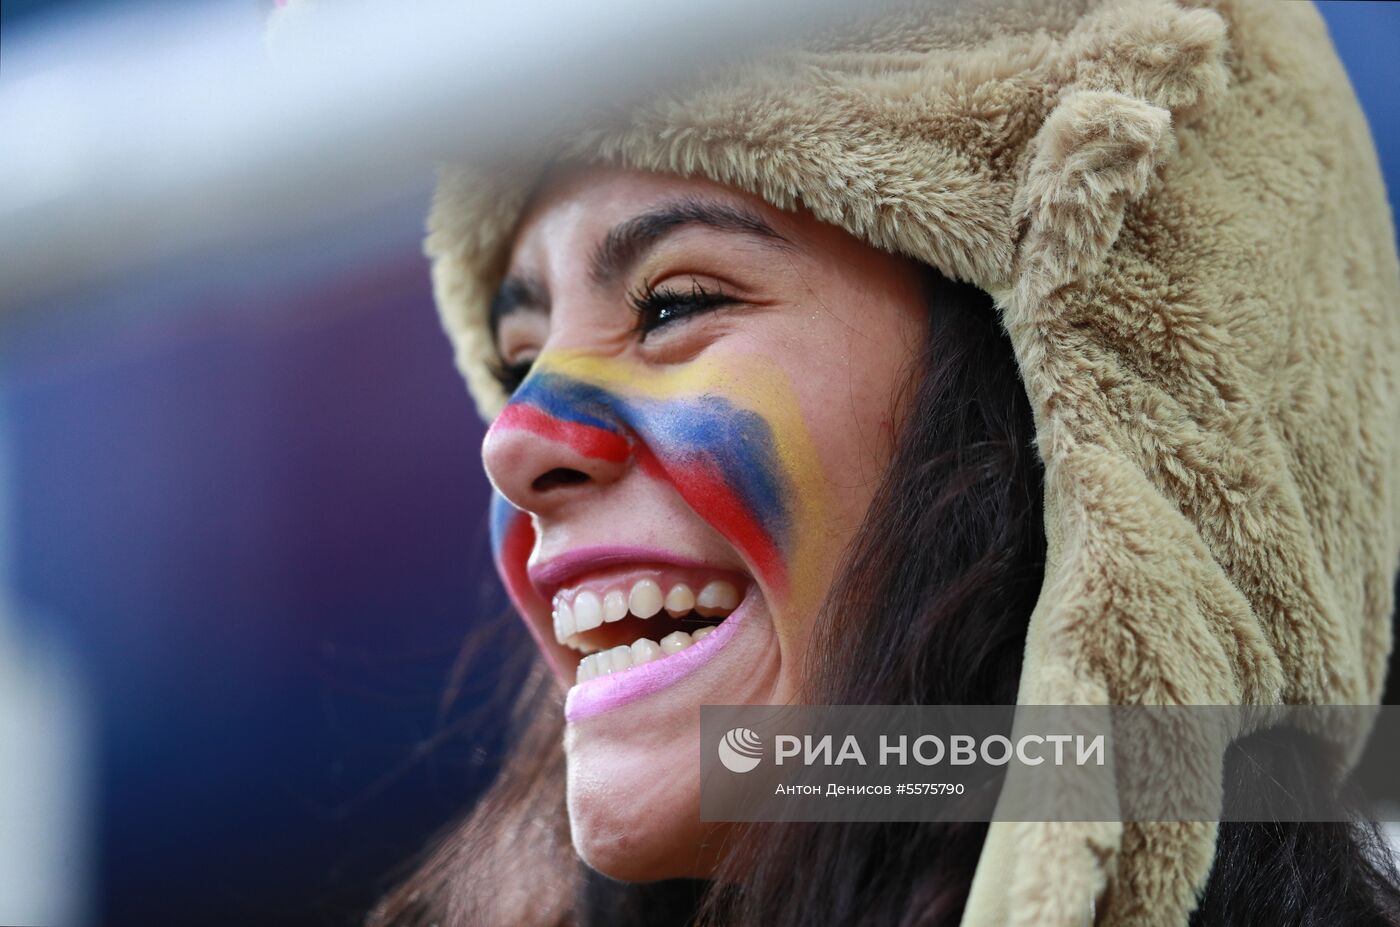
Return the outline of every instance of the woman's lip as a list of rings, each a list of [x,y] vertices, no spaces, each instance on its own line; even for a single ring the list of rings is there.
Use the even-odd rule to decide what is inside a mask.
[[[550,558],[545,562],[527,567],[529,579],[543,601],[549,602],[554,593],[569,579],[584,573],[622,564],[639,563],[667,564],[683,567],[701,568],[710,566],[702,561],[659,549],[636,546],[601,545],[574,549]]]
[[[584,720],[629,703],[672,685],[711,661],[735,636],[753,609],[753,603],[758,593],[752,586],[739,607],[701,640],[676,653],[658,660],[574,685],[567,693],[565,705],[565,720],[570,723]]]

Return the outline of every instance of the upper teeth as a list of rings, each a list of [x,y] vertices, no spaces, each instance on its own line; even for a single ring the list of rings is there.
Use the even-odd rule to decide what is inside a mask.
[[[630,614],[639,618],[651,618],[664,608],[674,618],[694,611],[705,617],[716,617],[732,611],[739,605],[739,592],[732,583],[722,580],[710,581],[703,586],[698,595],[686,583],[674,583],[663,597],[661,586],[654,578],[643,578],[633,583],[629,589],[617,587],[607,589],[600,599],[597,592],[588,589],[562,592],[555,597],[553,615],[554,635],[560,644],[572,644],[570,637],[595,629],[606,622],[618,621]]]

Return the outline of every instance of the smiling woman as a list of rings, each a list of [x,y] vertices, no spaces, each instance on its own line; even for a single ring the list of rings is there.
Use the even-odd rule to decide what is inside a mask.
[[[586,862],[605,874],[634,880],[709,875],[699,814],[698,704],[774,704],[792,700],[801,689],[801,664],[815,613],[892,457],[899,392],[923,342],[928,317],[920,270],[804,214],[784,214],[758,199],[709,182],[612,169],[566,172],[539,190],[515,237],[504,293],[525,279],[533,298],[496,313],[505,387],[530,370],[487,434],[483,460],[502,501],[497,507],[498,563],[515,603],[568,694],[569,809],[575,843]]]
[[[743,825],[700,821],[700,705],[1369,704],[1381,695],[1400,535],[1400,271],[1367,130],[1314,12],[1302,5],[1083,2],[944,4],[902,9],[711,74],[698,86],[571,126],[538,156],[444,171],[427,241],[442,318],[489,429],[482,455],[497,494],[492,525],[498,569],[541,657],[517,704],[518,744],[491,793],[372,918],[377,924],[1074,925],[1397,922],[1398,880],[1369,823],[1261,826],[1204,821]],[[1166,755],[1154,773],[1178,782],[1201,755],[1228,794],[1261,794],[1277,785],[1212,741]],[[1319,743],[1353,756],[1355,732],[1332,731]]]
[[[1042,575],[1044,548],[1031,415],[1009,346],[986,295],[911,260],[887,254],[802,211],[784,212],[749,194],[705,180],[595,166],[556,171],[538,187],[512,236],[502,283],[491,306],[495,372],[508,399],[488,430],[482,456],[497,491],[492,526],[498,570],[551,671],[521,697],[530,725],[520,753],[457,839],[380,910],[381,923],[440,917],[462,924],[684,922],[696,908],[693,879],[751,887],[748,896],[713,893],[705,902],[722,922],[807,923],[800,884],[770,877],[794,851],[770,833],[757,859],[732,827],[699,822],[698,706],[704,704],[1014,702],[1021,643]],[[950,917],[962,902],[984,826],[921,827],[908,844],[926,848],[920,875],[885,866],[886,892],[869,874],[833,916],[895,917],[916,881],[940,897],[925,912]],[[877,861],[898,831],[871,825],[859,838],[819,837],[828,855],[807,870]],[[559,750],[561,725],[564,768],[539,761]],[[557,814],[568,821],[563,831],[543,826]],[[634,883],[661,883],[622,890],[609,878]]]

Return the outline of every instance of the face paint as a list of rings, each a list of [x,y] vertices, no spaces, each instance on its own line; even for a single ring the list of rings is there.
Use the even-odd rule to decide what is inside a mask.
[[[490,536],[495,564],[518,615],[526,616],[532,607],[539,607],[540,603],[528,576],[527,563],[535,543],[535,532],[530,514],[514,506],[497,491],[493,490],[490,505]],[[559,662],[555,652],[533,622],[525,621],[527,628],[549,663],[557,672],[566,673],[572,670]]]
[[[644,473],[671,483],[690,507],[716,528],[752,564],[759,578],[780,598],[790,598],[792,590],[814,590],[807,573],[813,547],[818,542],[824,490],[814,451],[785,380],[768,365],[730,356],[723,364],[699,359],[674,372],[657,372],[624,362],[553,351],[542,358],[491,428],[522,429],[568,445],[579,455],[617,463],[633,455]]]
[[[525,572],[525,565],[534,544],[534,531],[528,514],[515,507],[498,492],[493,490],[490,508],[490,530],[493,555],[498,569],[506,581],[507,590],[517,608],[521,608],[523,595],[528,588],[528,578]]]

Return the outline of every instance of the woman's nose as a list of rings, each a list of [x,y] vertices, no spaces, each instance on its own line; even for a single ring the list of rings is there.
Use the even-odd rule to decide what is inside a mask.
[[[616,481],[625,471],[631,456],[631,443],[622,431],[558,417],[534,405],[518,402],[509,403],[488,430],[483,443],[483,460],[487,474],[498,491],[516,507],[535,514],[547,514],[551,507]]]

